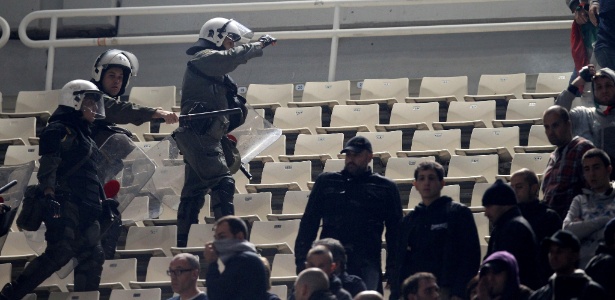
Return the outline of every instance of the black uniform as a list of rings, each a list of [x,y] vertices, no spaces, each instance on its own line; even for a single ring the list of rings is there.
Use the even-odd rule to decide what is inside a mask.
[[[49,125],[41,132],[39,152],[41,156],[38,176],[40,189],[44,190],[49,187],[54,188],[56,201],[60,203],[61,218],[53,218],[48,211],[44,219],[47,230],[45,236],[47,246],[44,253],[32,261],[12,285],[12,299],[20,299],[35,288],[53,273],[61,268],[73,258],[79,259],[74,272],[75,291],[91,291],[98,290],[104,257],[100,242],[100,226],[98,220],[102,210],[100,200],[104,198],[97,174],[96,161],[99,154],[97,146],[90,137],[89,123],[80,118],[81,112],[60,105],[49,120]]]
[[[368,289],[381,290],[381,261],[382,234],[386,224],[386,240],[388,253],[386,270],[389,274],[393,269],[394,262],[392,253],[396,250],[399,223],[402,217],[402,210],[399,192],[394,182],[369,170],[356,177],[345,171],[330,173],[323,173],[318,177],[310,194],[307,206],[301,221],[295,247],[296,264],[298,271],[303,269],[307,253],[316,237],[321,220],[323,224],[320,238],[334,238],[340,241],[347,251],[347,273],[362,277]]]

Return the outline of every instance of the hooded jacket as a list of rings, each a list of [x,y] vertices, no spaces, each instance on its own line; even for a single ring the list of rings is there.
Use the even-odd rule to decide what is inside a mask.
[[[585,266],[597,250],[600,243],[604,241],[604,228],[608,221],[615,216],[615,189],[611,188],[606,194],[602,193],[598,194],[589,189],[583,189],[583,194],[579,195],[574,198],[563,224],[563,228],[572,232],[581,241],[580,260],[580,265]]]
[[[550,278],[548,284],[537,290],[531,295],[530,300],[550,300],[554,299],[563,300],[572,299],[585,300],[597,300],[608,299],[602,287],[594,281],[581,270],[577,268],[572,275],[564,276],[559,276],[555,274]]]
[[[589,262],[585,269],[586,274],[602,286],[610,297],[610,299],[615,299],[615,249],[610,248],[603,244],[601,244],[596,252],[596,254]]]
[[[504,262],[507,267],[507,282],[505,287],[499,299],[504,300],[517,300],[528,299],[531,293],[531,290],[525,286],[520,284],[518,264],[515,258],[511,253],[504,251],[499,251],[490,255],[484,260],[482,265],[495,261],[499,261]]]

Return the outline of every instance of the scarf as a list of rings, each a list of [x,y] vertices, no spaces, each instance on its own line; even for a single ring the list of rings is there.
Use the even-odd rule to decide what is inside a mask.
[[[231,239],[224,239],[222,240],[215,240],[213,244],[215,249],[223,263],[226,264],[230,258],[238,253],[245,252],[251,252],[256,253],[256,250],[253,244],[245,240]]]

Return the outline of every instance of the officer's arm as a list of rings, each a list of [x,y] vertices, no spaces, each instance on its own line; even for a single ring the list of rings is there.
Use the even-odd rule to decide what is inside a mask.
[[[221,76],[231,72],[236,69],[239,65],[247,63],[248,60],[253,58],[262,56],[263,54],[262,46],[260,42],[256,42],[238,46],[227,50],[216,51],[214,50],[205,50],[197,53],[190,61],[190,63],[203,73],[210,76]]]
[[[322,189],[323,185],[322,180],[322,176],[319,176],[316,181],[310,194],[306,208],[300,223],[300,225],[295,245],[295,260],[297,269],[297,273],[304,269],[304,264],[306,259],[307,253],[316,237],[322,216],[324,207],[322,205]]]
[[[51,124],[40,134],[39,153],[42,157],[39,159],[40,165],[37,175],[40,190],[45,192],[45,194],[52,194],[56,186],[56,173],[61,161],[61,141],[65,138],[67,133],[64,126],[57,124]]]
[[[390,276],[394,270],[396,260],[395,255],[398,248],[399,230],[401,222],[403,216],[399,191],[395,183],[391,182],[389,188],[390,190],[388,202],[387,217],[385,221],[386,230],[385,237],[387,245],[386,274]]]
[[[123,124],[133,124],[138,126],[151,120],[156,110],[155,108],[146,107],[133,103],[109,98],[105,98],[105,121],[110,123]]]

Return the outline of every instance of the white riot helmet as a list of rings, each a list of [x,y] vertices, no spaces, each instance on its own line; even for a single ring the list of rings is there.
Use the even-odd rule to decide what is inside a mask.
[[[103,92],[100,91],[96,85],[88,81],[79,79],[68,82],[61,90],[59,101],[59,105],[70,107],[77,111],[81,111],[87,109],[95,113],[95,119],[105,119],[105,113],[103,96]]]
[[[199,40],[186,52],[189,54],[193,54],[198,51],[190,51],[196,48],[207,48],[207,43],[204,41],[208,41],[212,43],[217,47],[221,47],[225,38],[227,37],[236,43],[240,44],[244,44],[250,41],[254,34],[250,29],[235,20],[218,17],[209,20],[203,25],[200,31]]]
[[[92,69],[92,81],[96,83],[101,88],[101,81],[106,70],[111,67],[120,67],[123,71],[123,81],[121,89],[117,97],[123,94],[131,76],[137,76],[138,68],[139,67],[138,60],[135,55],[130,52],[114,49],[110,49],[99,55]]]

